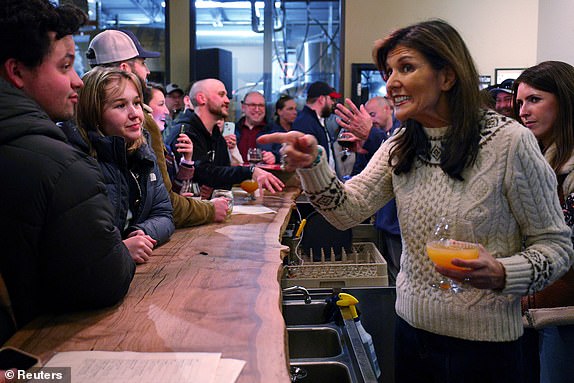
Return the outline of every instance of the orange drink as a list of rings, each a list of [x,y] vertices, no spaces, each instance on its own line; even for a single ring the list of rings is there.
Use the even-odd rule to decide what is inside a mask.
[[[259,187],[257,181],[253,180],[245,180],[240,183],[240,187],[245,191],[250,194],[256,191],[258,188]]]
[[[451,263],[452,259],[457,258],[468,260],[471,259],[477,259],[479,255],[478,245],[472,243],[460,241],[448,240],[450,241],[432,241],[426,244],[426,248],[428,256],[436,265],[450,269],[459,270],[466,270],[466,268],[456,266]]]

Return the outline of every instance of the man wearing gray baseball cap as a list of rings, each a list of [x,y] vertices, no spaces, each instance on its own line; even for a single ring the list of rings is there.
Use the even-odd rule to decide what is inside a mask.
[[[145,60],[148,58],[159,58],[161,53],[153,51],[148,51],[144,49],[135,35],[130,30],[113,30],[109,29],[97,34],[90,43],[86,55],[88,62],[92,68],[99,66],[117,66],[122,70],[134,73],[145,83],[150,72]]]

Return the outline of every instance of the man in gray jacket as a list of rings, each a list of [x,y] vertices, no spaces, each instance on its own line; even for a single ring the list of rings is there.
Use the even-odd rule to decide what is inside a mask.
[[[0,0],[0,160],[3,182],[0,191],[0,244],[0,275],[7,286],[2,302],[11,302],[11,307],[0,307],[0,345],[16,329],[43,313],[98,308],[115,304],[126,295],[136,267],[113,222],[113,211],[105,192],[105,186],[97,163],[91,158],[70,146],[63,132],[54,122],[72,118],[82,82],[74,70],[75,46],[72,36],[86,20],[85,13],[73,6],[56,7],[47,0]]]

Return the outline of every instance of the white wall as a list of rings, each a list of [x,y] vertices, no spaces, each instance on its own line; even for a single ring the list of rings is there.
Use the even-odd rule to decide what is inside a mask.
[[[574,65],[574,1],[570,0],[345,0],[344,55],[344,90],[346,95],[350,94],[351,63],[370,63],[372,45],[375,40],[384,36],[393,29],[430,18],[442,18],[457,28],[465,40],[475,60],[480,74],[490,75],[494,78],[494,68],[521,68],[531,66],[541,61],[552,59],[565,61]],[[172,80],[186,85],[189,78],[189,40],[187,35],[189,19],[189,0],[171,0],[171,68]],[[255,60],[243,59],[233,65],[253,65]]]
[[[538,21],[538,0],[346,0],[345,51],[344,65],[345,75],[345,94],[350,95],[350,69],[352,63],[372,63],[371,52],[374,41],[385,36],[394,29],[432,18],[441,18],[453,25],[463,37],[476,63],[480,75],[491,75],[494,82],[494,68],[520,68],[534,65],[537,59]],[[572,0],[552,0],[566,3]]]
[[[263,50],[261,46],[243,45],[239,46],[222,43],[217,46],[219,48],[232,52],[233,70],[234,75],[232,79],[233,85],[232,83],[233,89],[227,89],[228,93],[232,92],[245,87],[260,80],[263,72]],[[242,73],[242,77],[240,78],[235,74]],[[243,92],[240,91],[242,96]]]
[[[569,64],[574,65],[574,1],[570,0],[540,0],[539,13],[537,55],[537,62],[549,60],[556,60],[568,62]]]

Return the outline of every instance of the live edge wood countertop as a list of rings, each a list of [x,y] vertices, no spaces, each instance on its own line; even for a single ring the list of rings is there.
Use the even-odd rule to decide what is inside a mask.
[[[272,383],[289,382],[285,329],[280,307],[281,235],[288,221],[298,190],[287,189],[275,195],[266,194],[263,198],[264,205],[276,210],[277,214],[245,215],[233,215],[229,222],[177,230],[169,242],[154,250],[152,258],[147,264],[139,265],[129,291],[122,303],[107,309],[40,318],[21,330],[10,339],[9,344],[39,356],[46,362],[55,352],[90,350],[156,352],[221,352],[223,358],[245,359],[246,364],[238,380],[242,383]]]

